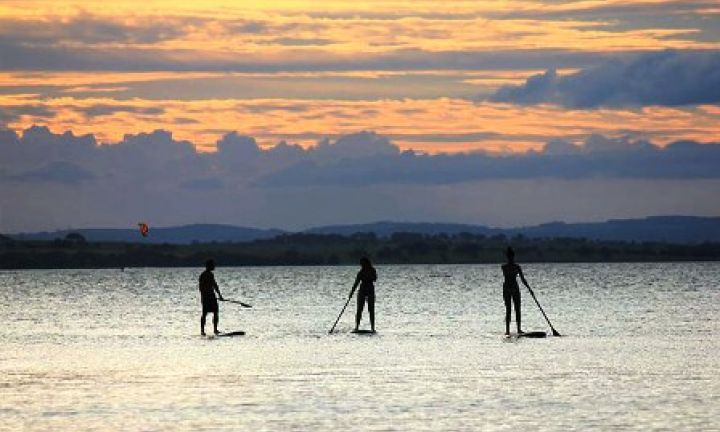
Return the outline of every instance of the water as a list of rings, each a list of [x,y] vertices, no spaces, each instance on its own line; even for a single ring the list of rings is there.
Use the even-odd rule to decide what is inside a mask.
[[[356,267],[260,268],[219,268],[215,274],[225,296],[254,304],[253,310],[221,303],[221,329],[248,331],[248,336],[229,338],[201,338],[199,333],[196,280],[200,269],[151,269],[0,272],[0,317],[0,430],[110,430],[174,431],[191,430],[401,430],[405,431],[550,430],[720,430],[720,346],[718,335],[720,328],[720,264],[536,264],[523,267],[539,299],[562,338],[506,340],[501,335],[505,331],[499,266],[379,266],[377,336],[351,335],[354,301],[332,335],[326,334],[344,303]],[[530,295],[523,294],[524,329],[548,330]]]

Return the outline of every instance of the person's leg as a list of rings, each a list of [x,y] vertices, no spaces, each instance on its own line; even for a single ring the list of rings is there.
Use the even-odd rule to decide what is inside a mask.
[[[201,321],[200,319],[201,327],[201,335],[204,336],[205,334],[205,333],[206,315],[207,313],[204,309],[201,314]]]
[[[513,295],[513,301],[515,309],[516,322],[517,328],[518,333],[522,333],[521,324],[521,303],[520,292],[518,288]]]
[[[374,333],[375,329],[375,308],[374,310],[375,302],[375,297],[374,293],[372,293],[368,296],[367,300],[368,304],[368,309],[371,326],[371,329]]]
[[[217,308],[214,312],[213,317],[213,322],[214,332],[215,334],[219,334],[218,328],[219,318],[219,311]]]
[[[504,301],[506,314],[505,315],[506,332],[505,333],[506,335],[510,335],[510,329],[509,331],[511,316],[511,298],[509,294],[508,293],[504,293]]]
[[[365,301],[365,296],[359,292],[357,296],[357,307],[356,311],[355,328],[356,332],[359,328]]]

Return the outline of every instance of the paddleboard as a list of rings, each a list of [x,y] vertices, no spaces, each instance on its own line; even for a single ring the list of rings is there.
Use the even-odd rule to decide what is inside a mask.
[[[516,335],[519,337],[530,338],[544,338],[547,336],[546,332],[536,331],[532,332],[527,332]]]
[[[234,331],[232,332],[224,332],[217,335],[219,337],[227,337],[238,336],[242,336],[246,334],[244,331]]]
[[[359,334],[367,334],[372,335],[370,334],[374,334],[377,332],[370,330],[354,330],[350,333]]]
[[[546,338],[547,336],[546,332],[536,331],[534,332],[527,332],[519,334],[504,335],[503,337],[506,339],[529,338]]]
[[[504,338],[544,338],[547,336],[546,332],[536,331],[532,332],[527,332],[519,334],[504,335]]]

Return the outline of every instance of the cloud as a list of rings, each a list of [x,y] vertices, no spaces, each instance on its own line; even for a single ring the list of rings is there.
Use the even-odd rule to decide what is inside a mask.
[[[230,175],[243,177],[257,173],[262,168],[260,160],[263,154],[255,139],[252,137],[241,135],[236,132],[231,132],[223,136],[217,143],[217,152],[212,157],[216,164],[224,170]]]
[[[355,187],[376,184],[450,184],[498,179],[558,178],[565,179],[594,178],[647,178],[651,179],[672,178],[720,178],[720,172],[716,168],[720,162],[720,143],[702,144],[691,141],[679,141],[662,148],[642,140],[634,141],[628,138],[610,138],[593,134],[580,145],[563,140],[550,140],[542,152],[530,152],[526,154],[496,155],[482,153],[419,155],[412,152],[378,153],[352,159],[339,158],[330,163],[322,164],[306,161],[257,180],[258,185],[268,187],[279,187],[332,184],[338,186]]]
[[[57,135],[45,127],[35,126],[25,129],[19,137],[8,131],[0,131],[0,168],[7,173],[7,178],[22,179],[41,179],[47,182],[69,183],[90,179],[89,175],[84,175],[81,170],[95,174],[97,179],[126,185],[135,184],[161,187],[168,184],[174,185],[191,176],[201,177],[207,173],[209,161],[198,153],[193,145],[186,141],[175,140],[170,132],[159,130],[150,133],[128,134],[119,142],[111,145],[100,145],[93,135],[76,136],[70,131]]]
[[[496,102],[506,102],[525,105],[547,103],[556,104],[572,108],[625,107],[655,105],[676,106],[720,103],[720,51],[667,51],[639,55],[629,59],[617,59],[565,76],[560,76],[552,69],[529,78],[523,85],[502,87],[489,99]]]
[[[361,132],[323,141],[307,149],[285,142],[262,148],[252,137],[235,132],[222,137],[215,153],[199,153],[191,142],[175,139],[168,130],[128,135],[116,143],[99,145],[93,135],[56,134],[43,127],[31,127],[20,134],[0,130],[0,197],[14,205],[2,207],[4,231],[71,226],[131,226],[139,220],[149,220],[158,225],[198,222],[210,222],[289,227],[384,219],[407,220],[441,220],[509,224],[542,222],[551,218],[565,220],[593,217],[628,217],[659,213],[705,214],[720,211],[712,197],[720,186],[720,144],[679,141],[662,148],[647,141],[594,135],[580,142],[570,138],[549,140],[544,150],[522,154],[457,153],[429,155],[400,150],[389,138],[372,132]]]
[[[6,129],[0,129],[0,146],[14,147],[18,146],[19,138],[15,131]]]
[[[14,106],[0,107],[0,126],[14,122],[26,115],[36,117],[40,117],[48,119],[52,119],[55,115],[53,111],[42,105],[25,105],[23,106]]]
[[[260,34],[265,33],[269,31],[269,27],[267,22],[256,20],[233,20],[225,24],[225,28],[230,32],[234,33],[249,34]]]
[[[359,133],[344,135],[333,141],[324,138],[314,146],[307,149],[283,141],[267,149],[261,149],[254,138],[233,132],[224,135],[217,143],[217,152],[209,156],[214,161],[215,165],[221,167],[229,176],[240,176],[247,178],[270,174],[292,166],[296,164],[312,166],[316,164],[329,165],[341,160],[348,161],[370,157],[396,155],[401,152],[388,138],[369,131],[364,131]]]
[[[295,46],[321,46],[330,45],[335,43],[332,39],[320,38],[297,38],[284,37],[278,38],[270,39],[263,43],[274,45]]]
[[[374,130],[389,138],[403,150],[408,149],[431,153],[482,150],[501,152],[520,152],[540,149],[549,137],[567,137],[579,139],[593,132],[609,136],[627,135],[647,138],[660,145],[683,139],[706,141],[715,135],[720,117],[720,108],[716,105],[680,108],[670,107],[650,107],[643,109],[612,109],[570,110],[554,105],[510,105],[506,103],[476,102],[466,99],[446,98],[358,100],[226,99],[175,100],[171,99],[45,97],[38,99],[16,96],[0,97],[0,104],[15,111],[29,107],[42,107],[54,114],[53,118],[25,115],[7,126],[19,132],[33,124],[43,124],[56,131],[70,128],[77,133],[93,133],[101,143],[118,143],[128,131],[172,130],[175,136],[190,141],[204,150],[214,150],[218,138],[231,130],[240,129],[244,135],[251,135],[265,150],[282,139],[308,148],[325,137],[334,139],[353,131]],[[129,110],[88,119],[82,110],[95,105],[116,105],[133,107]],[[154,109],[165,110],[161,115],[146,114]],[[189,81],[175,85],[178,89],[189,86]],[[191,122],[176,122],[177,118],[193,119]],[[319,79],[314,88],[323,89]],[[82,79],[86,74],[80,74],[76,79]],[[12,80],[11,75],[0,79]]]
[[[554,139],[547,142],[543,149],[543,153],[550,156],[561,155],[591,155],[595,156],[605,154],[614,154],[621,155],[632,154],[642,152],[651,153],[660,149],[647,141],[643,140],[633,140],[628,137],[611,138],[597,134],[592,134],[583,142],[578,145],[563,139]]]
[[[100,173],[112,182],[145,184],[149,187],[178,187],[193,189],[218,189],[234,185],[254,185],[259,188],[333,185],[337,187],[354,187],[388,184],[438,185],[498,179],[558,178],[567,179],[590,178],[679,178],[683,179],[720,178],[720,143],[700,143],[688,140],[678,141],[662,147],[645,140],[591,134],[581,142],[557,138],[549,140],[541,151],[507,154],[473,153],[443,153],[431,155],[402,150],[387,137],[368,131],[341,136],[335,140],[325,139],[306,149],[283,141],[273,147],[261,148],[254,138],[234,132],[228,133],[218,141],[216,152],[200,153],[191,142],[174,139],[171,132],[162,130],[125,136],[120,142],[100,146],[92,135],[76,136],[70,132],[55,134],[43,127],[33,126],[18,136],[12,131],[0,131],[0,149],[5,157],[0,162],[0,167],[13,178],[65,182],[91,179],[87,173]]]
[[[87,107],[78,107],[77,111],[81,112],[88,117],[106,116],[115,114],[116,113],[125,112],[148,115],[157,115],[162,114],[166,111],[161,107],[140,107],[131,105],[115,104],[95,104]]]
[[[256,159],[261,153],[261,151],[253,137],[240,135],[236,132],[230,132],[222,137],[217,144],[217,154],[219,158],[230,161],[230,163]]]
[[[281,55],[265,55],[243,51],[228,53],[215,53],[187,48],[157,48],[138,44],[120,48],[89,45],[74,46],[41,44],[29,45],[15,39],[0,38],[0,50],[3,54],[0,70],[83,71],[176,71],[262,72],[343,71],[484,70],[575,68],[594,64],[608,57],[608,53],[571,51],[564,49],[533,49],[523,48],[493,51],[471,49],[438,51],[415,48],[394,48],[375,53],[367,52],[349,56],[340,52],[333,52],[320,47],[310,52],[296,53],[286,52]]]
[[[4,168],[18,174],[23,171],[35,169],[44,164],[59,161],[71,161],[75,162],[82,161],[90,163],[90,159],[94,156],[96,148],[96,141],[93,135],[76,136],[70,131],[60,134],[54,134],[47,127],[33,126],[23,131],[22,137],[10,131],[0,131],[0,168]]]
[[[198,124],[201,122],[197,120],[192,118],[184,117],[176,117],[172,119],[172,123],[178,125],[193,125]]]
[[[714,0],[688,1],[678,2],[673,0],[666,1],[640,2],[627,1],[623,2],[545,2],[536,8],[518,8],[517,10],[489,13],[488,16],[511,18],[546,19],[567,19],[571,18],[600,19],[606,19],[610,17],[618,19],[624,19],[629,15],[655,16],[653,15],[676,16],[681,14],[692,15],[702,15],[704,10],[713,8],[716,4]]]
[[[77,184],[86,181],[95,179],[96,177],[93,173],[72,162],[58,161],[46,164],[36,169],[23,172],[6,177],[9,181],[31,181],[50,182],[70,184]]]
[[[302,11],[286,6],[242,8],[204,6],[201,11],[187,1],[165,9],[161,15],[150,6],[116,1],[111,11],[100,2],[88,2],[78,14],[73,8],[54,8],[47,1],[30,1],[7,7],[0,21],[0,69],[123,71],[191,70],[224,71],[412,70],[521,69],[579,67],[587,65],[609,53],[648,51],[666,48],[685,49],[718,48],[715,21],[700,16],[712,9],[712,2],[571,2],[525,2],[519,7],[502,2],[463,4],[458,11],[438,11],[437,5],[397,4],[379,5],[371,11],[350,5],[329,12],[321,3],[305,5]],[[654,19],[646,21],[637,17],[652,12]],[[631,23],[623,19],[627,14],[636,18]]]
[[[163,130],[157,130],[150,133],[128,134],[118,143],[96,147],[95,155],[93,163],[102,167],[102,171],[111,176],[118,181],[125,179],[131,183],[138,183],[140,187],[164,187],[168,185],[176,185],[185,179],[205,176],[210,169],[209,161],[200,154],[190,142],[174,139],[171,132]]]
[[[341,137],[332,143],[326,139],[319,142],[317,146],[311,148],[308,152],[314,159],[323,162],[334,162],[340,160],[349,160],[366,157],[385,156],[393,156],[400,153],[398,147],[390,142],[388,138],[369,131],[362,131],[364,132],[346,135]]]
[[[149,44],[177,38],[185,34],[186,20],[146,18],[140,23],[127,23],[117,20],[88,15],[80,15],[70,18],[61,20],[49,19],[25,19],[21,20],[6,18],[0,20],[0,40],[9,43],[21,43],[25,45],[41,45],[73,44],[92,45],[114,43],[139,44]]]

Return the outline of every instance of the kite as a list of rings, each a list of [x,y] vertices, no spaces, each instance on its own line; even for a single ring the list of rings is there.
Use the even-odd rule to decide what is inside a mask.
[[[141,234],[143,237],[147,237],[149,232],[149,226],[145,223],[138,223],[139,230]]]

